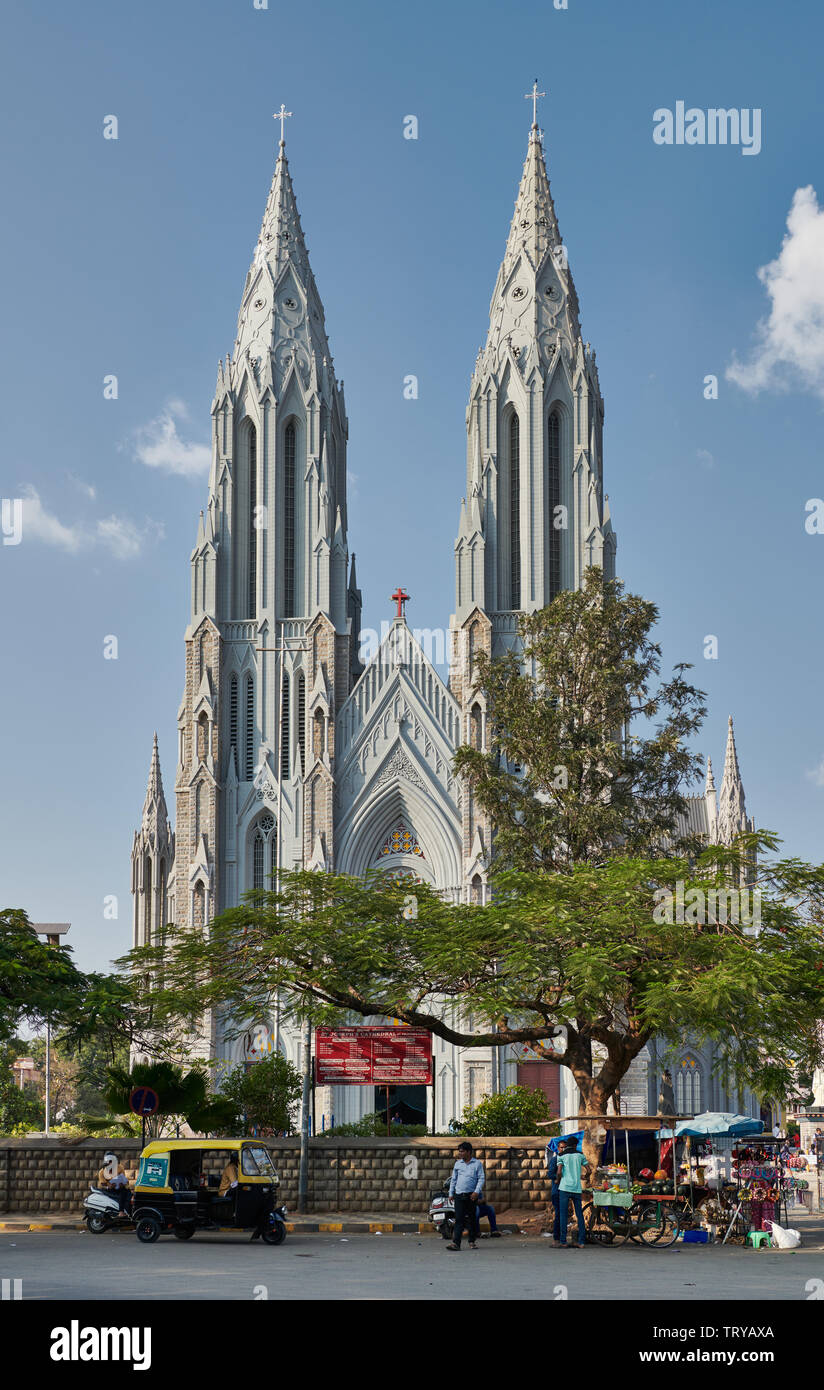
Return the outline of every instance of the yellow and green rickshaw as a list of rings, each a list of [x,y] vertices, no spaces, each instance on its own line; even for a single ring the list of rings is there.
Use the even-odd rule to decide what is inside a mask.
[[[261,1238],[266,1244],[279,1245],[285,1238],[286,1207],[275,1204],[279,1180],[270,1152],[260,1139],[159,1139],[148,1144],[143,1150],[131,1208],[138,1241],[153,1244],[161,1234],[171,1233],[180,1240],[190,1239],[198,1231],[236,1230],[252,1232],[252,1239]]]

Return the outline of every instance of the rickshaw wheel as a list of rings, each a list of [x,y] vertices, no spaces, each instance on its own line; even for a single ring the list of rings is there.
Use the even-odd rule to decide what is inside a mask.
[[[182,1240],[187,1240],[192,1238],[195,1233],[195,1226],[175,1226],[173,1233],[176,1238]]]
[[[279,1245],[285,1240],[286,1234],[285,1226],[278,1222],[269,1230],[262,1232],[262,1238],[265,1243],[271,1245]]]
[[[161,1231],[160,1223],[153,1217],[149,1216],[145,1216],[138,1219],[135,1229],[138,1240],[144,1243],[153,1243],[159,1238]]]

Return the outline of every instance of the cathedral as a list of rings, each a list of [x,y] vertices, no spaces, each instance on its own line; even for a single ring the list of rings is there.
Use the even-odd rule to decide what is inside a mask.
[[[283,139],[241,303],[233,351],[219,364],[212,413],[212,456],[207,500],[191,556],[191,610],[185,636],[185,682],[178,718],[175,830],[170,827],[155,736],[143,817],[131,848],[135,946],[159,941],[165,923],[201,928],[252,889],[271,886],[281,868],[301,867],[359,875],[372,868],[417,876],[456,901],[485,900],[491,826],[451,770],[460,743],[485,744],[484,697],[472,694],[467,674],[478,650],[500,654],[515,645],[518,614],[542,608],[562,589],[577,587],[590,564],[615,576],[616,543],[603,474],[604,409],[594,351],[581,335],[578,299],[550,192],[541,131],[534,117],[509,234],[492,296],[487,339],[474,364],[466,413],[466,484],[455,545],[455,602],[450,624],[450,678],[446,684],[406,621],[403,590],[396,591],[397,614],[367,661],[361,641],[361,597],[348,538],[346,404],[327,338],[324,310],[308,257]],[[577,1111],[577,1090],[568,1071],[516,1050],[462,1049],[434,1037],[435,1087],[396,1093],[389,1105],[442,1133],[465,1106],[516,1081],[543,1087],[562,1116]],[[202,1056],[235,1066],[277,1049],[301,1066],[302,1040],[274,1004],[270,1019],[251,1019],[242,1037],[213,1016],[201,1041]],[[731,720],[719,798],[709,764],[705,794],[689,799],[689,827],[712,841],[728,842],[748,821]],[[710,1048],[686,1046],[670,1065],[678,1112],[758,1106],[750,1095],[727,1095],[713,1069]],[[315,1108],[316,1127],[350,1121],[384,1104],[370,1087],[319,1088]],[[621,1105],[631,1113],[655,1112],[663,1060],[650,1044],[625,1079]]]

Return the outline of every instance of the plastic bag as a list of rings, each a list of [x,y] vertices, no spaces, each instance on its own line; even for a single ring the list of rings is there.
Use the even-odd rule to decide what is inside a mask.
[[[771,1231],[771,1235],[773,1246],[780,1249],[792,1249],[798,1247],[801,1243],[801,1238],[800,1234],[796,1229],[790,1228],[784,1228],[777,1223],[773,1221]]]

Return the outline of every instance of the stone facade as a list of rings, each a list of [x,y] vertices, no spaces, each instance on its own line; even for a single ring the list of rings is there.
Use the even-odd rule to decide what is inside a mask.
[[[426,1218],[431,1192],[451,1175],[458,1139],[428,1137],[405,1139],[318,1139],[310,1142],[308,1209],[311,1213],[336,1212],[365,1213],[402,1212]],[[73,1141],[20,1139],[0,1139],[0,1212],[82,1212],[83,1202],[109,1148],[116,1151],[133,1185],[137,1172],[140,1143],[135,1140],[117,1140],[104,1144],[96,1140]],[[550,1199],[544,1160],[545,1137],[473,1139],[474,1149],[485,1165],[487,1198],[496,1208],[543,1209]],[[266,1139],[280,1177],[279,1198],[294,1210],[298,1196],[299,1143],[297,1139]],[[224,1163],[216,1158],[206,1171],[220,1172]]]
[[[175,836],[168,823],[155,741],[143,821],[132,850],[136,946],[154,938],[166,921],[205,932],[211,917],[237,905],[250,889],[271,887],[279,866],[360,875],[376,870],[423,881],[452,901],[484,903],[493,827],[452,771],[458,746],[488,747],[485,698],[473,690],[472,662],[481,650],[496,657],[519,649],[518,618],[548,605],[561,590],[578,588],[591,564],[614,577],[617,545],[605,486],[604,409],[595,352],[582,335],[578,297],[550,190],[542,133],[533,121],[507,242],[492,296],[486,343],[474,363],[466,412],[465,490],[455,547],[455,606],[450,622],[451,672],[446,685],[431,660],[433,632],[412,633],[401,608],[368,653],[360,638],[362,600],[347,539],[347,415],[326,332],[323,307],[308,257],[283,141],[244,291],[232,354],[219,366],[212,412],[212,454],[207,501],[191,556],[191,603],[177,761]],[[709,767],[705,794],[689,799],[688,828],[712,842],[749,829],[731,722],[719,803]],[[209,1014],[197,1040],[199,1054],[213,1062],[253,1063],[247,1039],[265,1037],[299,1067],[303,1062],[300,1033],[280,1020],[276,1004],[267,1018],[249,1018],[245,1037]],[[428,1096],[426,1123],[442,1132],[460,1111],[482,1065],[492,1077],[491,1052],[435,1041],[437,1095]],[[319,1120],[346,1122],[376,1108],[373,1089],[338,1087],[323,1093]],[[709,1094],[713,1056],[687,1042],[676,1066],[683,1096],[696,1101]],[[636,1109],[656,1109],[661,1060],[652,1051],[627,1080],[626,1095]],[[501,1087],[516,1079],[520,1055],[510,1048],[496,1069]],[[577,1087],[565,1069],[560,1090],[563,1115],[577,1110]]]

